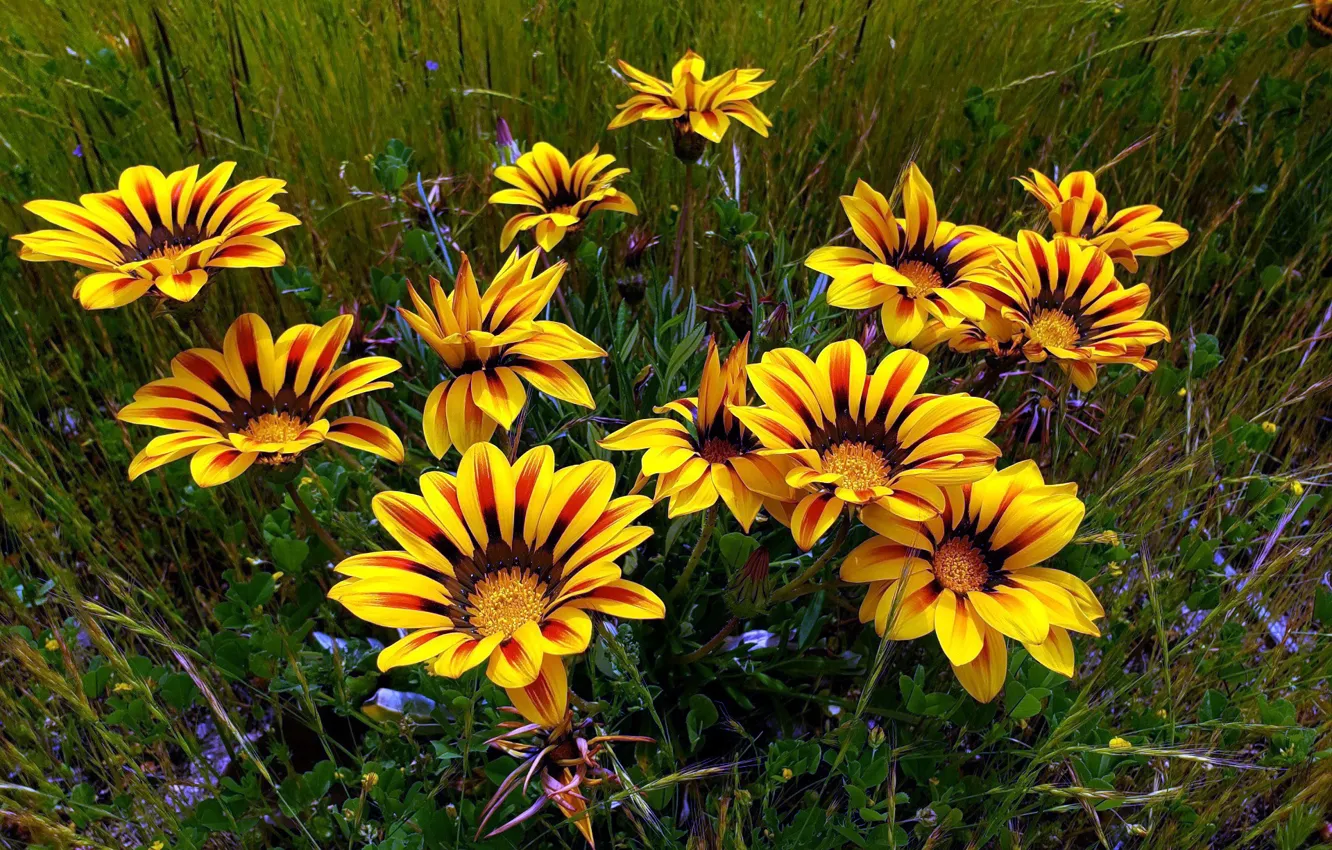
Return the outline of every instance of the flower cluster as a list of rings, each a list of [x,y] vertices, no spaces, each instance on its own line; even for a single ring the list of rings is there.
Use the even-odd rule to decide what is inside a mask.
[[[538,248],[510,253],[483,292],[464,253],[449,292],[435,277],[397,313],[442,365],[421,411],[425,446],[436,461],[457,450],[453,472],[427,471],[414,492],[383,491],[372,499],[374,517],[399,548],[340,557],[330,597],[358,618],[401,633],[377,658],[381,670],[425,663],[432,674],[454,678],[481,666],[524,718],[490,743],[522,761],[484,812],[482,828],[521,779],[541,772],[540,799],[499,833],[551,801],[592,841],[584,790],[614,777],[597,759],[608,742],[648,740],[604,734],[572,715],[566,661],[585,652],[605,619],[662,619],[667,607],[652,589],[625,578],[619,562],[654,533],[636,521],[663,500],[670,518],[709,512],[679,584],[687,583],[723,506],[746,533],[765,511],[803,551],[824,547],[807,574],[771,592],[768,549],[760,548],[730,587],[738,616],[761,616],[770,600],[793,600],[854,531],[862,539],[839,567],[843,582],[868,585],[859,616],[888,641],[934,636],[963,687],[978,700],[991,701],[1004,685],[1010,637],[1041,664],[1068,677],[1076,672],[1070,632],[1096,636],[1105,612],[1086,582],[1044,565],[1075,537],[1085,511],[1074,484],[1048,484],[1033,460],[1004,465],[992,436],[1002,410],[981,394],[929,392],[930,350],[942,345],[1007,364],[1053,362],[1084,392],[1094,388],[1099,366],[1124,362],[1149,372],[1148,346],[1170,339],[1165,325],[1145,319],[1151,292],[1116,277],[1182,245],[1189,234],[1151,205],[1111,212],[1091,173],[1075,171],[1057,184],[1037,171],[1019,181],[1048,211],[1051,237],[1023,229],[1012,239],[981,226],[940,221],[932,187],[913,163],[900,186],[901,211],[863,180],[840,202],[861,247],[826,246],[808,255],[807,266],[828,277],[827,304],[851,310],[878,308],[884,336],[897,348],[872,362],[869,342],[834,340],[815,352],[771,345],[752,363],[748,334],[725,354],[710,340],[695,393],[654,408],[662,417],[628,422],[599,441],[605,450],[642,452],[634,494],[616,496],[616,468],[601,459],[560,467],[550,445],[517,450],[529,387],[563,403],[596,408],[588,383],[570,362],[605,358],[608,352],[576,331],[561,289],[568,264],[546,256],[598,211],[638,214],[634,201],[614,183],[629,173],[597,148],[573,162],[545,141],[520,156],[513,138],[490,203],[526,207],[502,226],[500,251],[528,232]],[[187,456],[195,483],[211,488],[254,466],[292,469],[307,451],[327,441],[404,463],[405,447],[393,429],[351,410],[350,399],[392,388],[398,360],[370,355],[336,366],[359,320],[353,311],[322,325],[297,324],[277,335],[253,312],[235,319],[220,346],[184,350],[117,415],[121,421],[166,428],[130,462],[130,479]],[[286,255],[267,235],[300,222],[271,202],[284,182],[261,177],[224,189],[234,166],[226,162],[200,179],[196,166],[166,176],[148,165],[128,169],[114,191],[83,196],[80,204],[32,201],[26,209],[62,227],[18,236],[26,261],[68,260],[93,270],[74,289],[85,309],[118,308],[150,292],[164,303],[191,301],[219,268],[280,266]],[[765,137],[772,123],[750,100],[772,86],[757,69],[734,69],[708,80],[702,58],[690,51],[675,65],[669,83],[620,62],[633,93],[609,128],[643,120],[670,120],[676,155],[691,163],[736,120]],[[356,330],[352,351],[388,346]],[[548,319],[556,298],[567,322]],[[653,478],[656,496],[636,495]],[[637,252],[654,243],[642,231]]]

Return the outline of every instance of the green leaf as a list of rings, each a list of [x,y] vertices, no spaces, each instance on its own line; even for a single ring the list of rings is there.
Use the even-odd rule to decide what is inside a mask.
[[[1214,689],[1208,689],[1199,705],[1198,712],[1198,719],[1200,723],[1220,720],[1229,703],[1229,699],[1225,693]]]
[[[702,694],[694,694],[689,701],[690,709],[686,717],[686,723],[691,747],[696,746],[702,731],[713,725],[717,720],[719,715],[715,706],[709,698]]]
[[[172,672],[163,676],[158,684],[158,690],[164,700],[173,707],[179,710],[183,710],[189,707],[193,702],[198,690],[192,679],[187,674],[180,672]]]
[[[309,554],[309,546],[304,540],[283,538],[274,540],[269,544],[275,565],[281,570],[294,573],[304,564]]]

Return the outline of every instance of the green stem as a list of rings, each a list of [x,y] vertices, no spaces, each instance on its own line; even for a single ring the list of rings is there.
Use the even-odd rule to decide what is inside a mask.
[[[285,488],[295,504],[303,522],[312,529],[339,562],[347,557],[345,551],[321,525],[301,496],[294,482],[288,481]]]
[[[700,562],[710,540],[717,521],[718,509],[714,503],[705,516],[699,538],[683,571],[677,581],[668,594],[667,601],[673,601],[682,594],[689,584],[693,574]]]
[[[738,618],[732,617],[711,639],[696,650],[678,658],[678,664],[692,664],[702,659],[713,651],[733,632],[740,622]]]
[[[821,572],[824,567],[833,559],[840,550],[846,539],[849,529],[848,515],[844,512],[839,521],[837,533],[829,546],[812,565],[793,580],[777,590],[771,597],[771,602],[776,603],[787,601],[801,595],[800,590]]]

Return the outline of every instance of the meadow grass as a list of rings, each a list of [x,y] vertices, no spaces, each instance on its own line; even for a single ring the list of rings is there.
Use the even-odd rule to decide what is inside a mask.
[[[621,182],[662,244],[651,252],[642,304],[630,306],[619,216],[604,216],[571,248],[570,308],[578,330],[612,352],[605,365],[583,368],[599,404],[594,418],[543,399],[529,413],[522,445],[551,441],[562,462],[603,456],[620,466],[622,492],[633,484],[636,460],[600,451],[592,440],[696,380],[708,332],[728,343],[753,327],[759,350],[860,334],[867,317],[828,308],[802,258],[847,230],[837,199],[861,177],[887,193],[912,159],[933,182],[942,217],[1005,231],[1046,225],[1012,175],[1092,168],[1113,206],[1154,202],[1192,232],[1187,245],[1139,271],[1175,341],[1154,350],[1159,372],[1107,369],[1087,411],[1055,409],[1049,439],[1005,444],[1008,458],[1038,457],[1048,480],[1077,480],[1089,513],[1063,564],[1089,579],[1109,613],[1101,639],[1078,639],[1079,675],[1069,684],[1017,660],[1005,695],[989,708],[970,705],[931,642],[882,643],[854,617],[859,591],[830,582],[745,624],[793,639],[788,647],[721,652],[679,665],[727,621],[725,552],[714,549],[671,620],[604,636],[573,685],[617,732],[657,736],[660,746],[619,749],[627,789],[605,794],[594,821],[602,846],[830,847],[893,836],[914,846],[1307,847],[1329,838],[1332,591],[1328,579],[1329,400],[1332,396],[1332,52],[1308,44],[1302,7],[1286,2],[670,2],[308,3],[290,2],[55,4],[16,0],[1,27],[0,235],[35,229],[22,203],[106,189],[128,165],[238,161],[237,175],[287,179],[283,203],[304,225],[281,234],[288,270],[228,272],[211,285],[201,323],[217,331],[248,310],[281,327],[355,303],[373,321],[402,276],[448,278],[463,249],[486,278],[498,268],[501,213],[487,207],[499,117],[525,146],[544,139],[577,156],[597,143],[632,170]],[[0,647],[0,842],[12,846],[579,846],[579,835],[550,814],[486,844],[472,842],[476,810],[512,763],[485,754],[497,691],[475,675],[456,682],[375,671],[366,638],[386,638],[325,601],[329,555],[289,498],[251,477],[205,492],[176,467],[127,483],[124,467],[148,435],[113,416],[197,331],[153,318],[142,304],[95,315],[76,308],[71,267],[20,263],[9,240],[0,247]],[[625,92],[614,59],[663,75],[687,46],[721,68],[756,65],[778,84],[757,101],[775,122],[768,140],[736,126],[693,173],[700,199],[732,199],[757,222],[738,234],[718,207],[699,207],[696,291],[667,280],[684,174],[660,125],[604,130]],[[372,414],[403,425],[410,458],[401,469],[360,455],[325,455],[299,482],[317,517],[348,552],[384,548],[368,502],[381,487],[409,490],[432,461],[419,436],[419,410],[439,367],[392,317],[404,380]],[[699,516],[668,522],[660,506],[634,578],[670,588],[699,532]],[[359,710],[378,686],[423,692],[436,701],[435,730]],[[392,167],[390,138],[412,148],[405,186],[389,194],[375,172]],[[974,362],[942,354],[931,388],[966,379]],[[793,576],[810,564],[786,544],[773,569]],[[1007,413],[1026,397],[1007,381],[997,399]],[[1098,433],[1078,432],[1067,417],[1087,414]],[[424,214],[416,179],[439,194]]]

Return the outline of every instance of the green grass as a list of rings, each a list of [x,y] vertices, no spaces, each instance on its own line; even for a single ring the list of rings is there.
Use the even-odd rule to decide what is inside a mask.
[[[23,202],[110,188],[123,167],[237,160],[237,176],[273,175],[289,181],[283,202],[305,225],[278,235],[290,258],[284,273],[228,272],[212,283],[203,321],[216,330],[247,309],[279,327],[355,303],[377,317],[395,275],[444,277],[461,247],[487,277],[498,267],[501,212],[487,208],[498,116],[526,146],[544,139],[575,155],[598,143],[633,170],[622,182],[663,244],[653,250],[642,306],[623,304],[620,216],[602,216],[575,249],[568,293],[578,329],[613,353],[583,370],[599,402],[596,421],[544,399],[533,404],[522,445],[551,441],[562,463],[599,455],[593,438],[697,380],[704,332],[733,341],[748,320],[700,308],[755,292],[755,329],[784,304],[793,344],[809,347],[861,330],[866,318],[824,306],[801,259],[847,229],[836,198],[862,177],[886,192],[912,158],[933,182],[943,217],[1012,232],[1045,222],[1011,177],[1028,169],[1096,168],[1112,206],[1156,202],[1193,234],[1185,247],[1139,271],[1172,335],[1156,375],[1108,369],[1090,397],[1104,412],[1084,451],[1057,417],[1048,442],[1005,444],[1007,458],[1037,457],[1048,480],[1076,480],[1089,509],[1079,540],[1060,559],[1091,582],[1110,614],[1101,639],[1078,638],[1079,675],[1068,683],[1021,659],[995,705],[970,704],[932,640],[883,645],[854,617],[860,590],[832,586],[747,619],[743,627],[795,635],[793,646],[677,664],[727,622],[725,549],[710,549],[677,615],[599,640],[570,680],[609,731],[656,736],[661,745],[617,748],[627,788],[600,792],[593,825],[603,847],[838,847],[897,835],[914,847],[1311,847],[1331,815],[1332,595],[1328,581],[1332,286],[1332,52],[1306,44],[1302,8],[1285,2],[876,3],[514,2],[420,5],[269,2],[55,4],[18,0],[0,27],[0,233],[35,229]],[[550,811],[486,845],[471,842],[479,810],[513,762],[483,751],[504,695],[475,674],[453,682],[406,670],[379,676],[366,640],[391,638],[325,601],[329,555],[286,497],[250,476],[211,492],[194,488],[181,464],[128,484],[124,467],[149,433],[113,416],[183,345],[144,305],[93,315],[76,309],[71,266],[20,264],[8,239],[0,250],[0,717],[0,845],[73,847],[577,847],[582,839]],[[778,84],[757,101],[776,123],[766,141],[736,125],[695,175],[698,198],[719,198],[740,174],[740,208],[758,216],[748,250],[700,203],[696,293],[667,281],[684,175],[659,124],[604,131],[626,90],[612,70],[617,57],[660,75],[690,45],[719,69],[758,65]],[[300,486],[319,519],[348,552],[383,548],[389,539],[370,523],[369,500],[381,486],[409,491],[432,460],[419,439],[419,408],[439,369],[411,336],[395,351],[406,367],[384,407],[412,433],[405,467],[320,454]],[[636,579],[664,592],[687,561],[702,518],[670,522],[660,506],[649,516],[658,533],[631,559]],[[423,693],[438,704],[425,725],[370,718],[360,707],[380,687]],[[394,137],[414,150],[403,196],[385,197],[371,166]],[[416,176],[441,183],[436,215],[449,243],[447,263],[414,206]],[[787,578],[809,566],[772,522],[756,531]],[[965,378],[976,364],[951,354],[936,361],[931,389]],[[637,459],[617,455],[621,493],[632,485]],[[1010,412],[1020,393],[1009,381],[995,400]],[[348,641],[327,650],[313,631]],[[1091,540],[1114,529],[1120,545]]]

